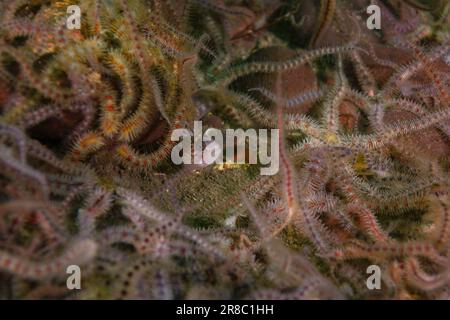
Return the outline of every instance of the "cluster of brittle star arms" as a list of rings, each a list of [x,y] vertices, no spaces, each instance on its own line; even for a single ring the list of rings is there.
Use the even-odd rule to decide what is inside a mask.
[[[448,299],[450,292],[450,226],[449,195],[450,81],[449,6],[446,1],[391,0],[295,1],[132,0],[0,0],[0,298],[138,299]],[[279,173],[272,176],[260,175],[258,164],[175,165],[169,158],[174,144],[170,136],[175,129],[192,129],[195,119],[210,128],[279,128]],[[366,9],[371,3],[379,6],[383,17],[381,30],[368,30]],[[74,264],[82,269],[82,290],[68,290],[66,268]],[[381,269],[381,289],[368,290],[366,269],[373,264]],[[67,6],[80,6],[81,29],[67,29]]]

